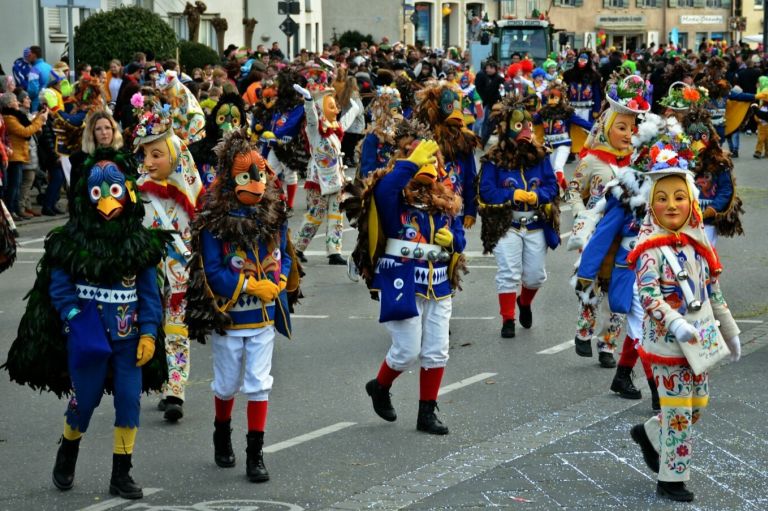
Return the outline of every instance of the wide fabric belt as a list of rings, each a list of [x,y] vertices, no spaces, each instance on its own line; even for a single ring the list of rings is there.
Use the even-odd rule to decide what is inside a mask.
[[[725,118],[726,110],[724,109],[710,109],[711,115],[711,124],[718,126],[725,122]]]
[[[590,108],[594,105],[594,101],[590,100],[591,101],[570,101],[570,105],[575,108]]]
[[[566,133],[560,133],[558,134],[548,134],[544,136],[545,141],[549,143],[556,143],[570,141],[570,136]]]
[[[387,238],[385,253],[390,256],[407,258],[421,261],[446,262],[450,259],[450,255],[443,247],[433,244],[419,243],[391,238]]]
[[[243,312],[257,310],[261,310],[263,305],[268,309],[274,306],[274,302],[263,304],[259,298],[242,292],[238,297],[237,301],[226,311],[229,312]],[[217,299],[219,307],[225,306],[227,302],[224,298]]]
[[[431,284],[434,286],[442,283],[448,280],[448,267],[445,266],[432,269],[432,275]],[[417,267],[414,271],[414,279],[416,284],[430,285],[429,274],[430,269],[425,267]]]
[[[541,219],[539,213],[535,211],[512,211],[513,221],[520,224],[520,225],[524,225],[535,222]]]
[[[113,303],[124,304],[138,301],[137,292],[135,288],[120,289],[100,288],[100,287],[77,284],[76,286],[78,298],[88,300],[92,299],[102,303]]]
[[[622,248],[623,248],[629,252],[630,252],[635,248],[637,239],[637,236],[626,236],[628,237],[623,237],[620,243]]]

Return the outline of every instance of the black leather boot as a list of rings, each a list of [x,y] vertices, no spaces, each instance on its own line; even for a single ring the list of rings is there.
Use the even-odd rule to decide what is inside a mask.
[[[231,440],[231,420],[221,422],[214,421],[213,446],[214,444],[214,457],[216,465],[223,468],[235,467],[236,459],[233,450]]]
[[[611,391],[618,393],[621,398],[637,400],[643,398],[640,390],[635,387],[633,383],[631,373],[633,368],[625,366],[618,366],[610,388]]]
[[[615,359],[612,353],[608,352],[600,352],[598,357],[599,365],[604,368],[615,368],[617,364]]]
[[[371,397],[374,410],[378,416],[387,421],[392,422],[396,420],[397,418],[396,412],[391,402],[389,391],[391,387],[382,386],[376,379],[374,379],[366,383],[365,387],[367,394]]]
[[[165,397],[164,419],[169,422],[176,422],[184,416],[183,407],[183,400],[174,396]]]
[[[329,256],[328,257],[328,264],[331,265],[346,265],[347,263],[345,259],[339,254],[333,254]]]
[[[504,320],[503,325],[501,331],[501,338],[515,338],[515,319],[510,319],[508,320]]]
[[[690,502],[694,500],[694,493],[690,491],[686,488],[685,482],[681,481],[677,482],[657,481],[657,495],[674,501],[683,502]]]
[[[308,262],[308,259],[307,259],[302,251],[296,250],[295,252],[300,261],[305,263]]]
[[[75,471],[79,450],[80,439],[74,440],[68,440],[62,436],[60,440],[60,445],[56,457],[55,464],[52,475],[54,485],[61,491],[66,491],[72,488],[74,483]]]
[[[141,487],[136,484],[130,475],[130,470],[132,466],[131,460],[132,454],[113,454],[113,460],[112,471],[109,490],[110,494],[117,495],[125,499],[138,499],[143,498],[143,491]]]
[[[265,466],[263,458],[263,444],[264,432],[250,431],[247,435],[247,445],[246,474],[250,482],[265,482],[269,480],[269,474]]]
[[[522,305],[518,296],[517,302],[519,321],[522,327],[527,329],[531,328],[532,324],[532,311],[530,305]]]
[[[583,357],[592,357],[593,355],[591,340],[583,340],[576,337],[575,340],[575,351],[578,356]]]
[[[661,409],[659,397],[658,390],[656,386],[654,378],[648,378],[648,382],[651,393],[652,403],[652,409],[654,413],[660,413]]]
[[[641,449],[645,463],[652,472],[657,473],[659,472],[660,460],[660,455],[654,448],[645,430],[644,424],[639,424],[632,427],[630,434],[633,441],[639,445]]]
[[[438,419],[434,413],[436,409],[439,411],[436,401],[426,401],[420,400],[417,422],[417,430],[436,435],[444,435],[449,433],[449,429]]]

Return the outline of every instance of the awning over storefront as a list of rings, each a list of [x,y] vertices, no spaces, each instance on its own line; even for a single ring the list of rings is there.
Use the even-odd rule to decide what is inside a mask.
[[[763,34],[758,34],[754,35],[742,36],[741,40],[745,42],[752,43],[761,44],[763,41]]]

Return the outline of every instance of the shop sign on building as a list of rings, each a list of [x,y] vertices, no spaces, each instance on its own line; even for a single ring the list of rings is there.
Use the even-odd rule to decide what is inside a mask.
[[[596,27],[617,28],[627,26],[644,26],[646,23],[646,19],[645,15],[599,14],[596,19]]]
[[[680,15],[680,25],[692,25],[696,24],[715,25],[720,25],[724,24],[724,16],[720,15]]]

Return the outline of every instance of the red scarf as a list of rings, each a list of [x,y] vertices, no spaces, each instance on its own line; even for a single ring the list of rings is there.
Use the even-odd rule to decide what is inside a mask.
[[[598,149],[585,149],[580,152],[580,159],[589,154],[595,155],[600,160],[606,163],[615,165],[619,167],[624,167],[630,164],[631,153],[625,156],[618,156],[606,151]]]
[[[322,122],[318,127],[318,131],[323,138],[327,138],[331,135],[335,133],[341,142],[342,138],[343,140],[344,133],[340,125],[336,125],[336,127],[331,127],[325,126]]]

